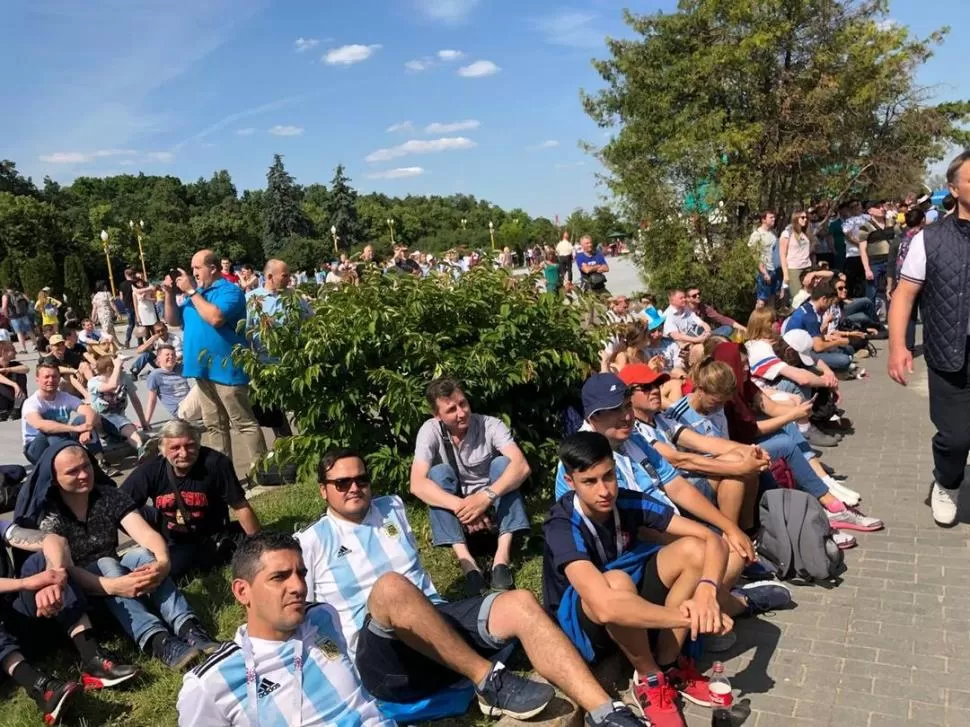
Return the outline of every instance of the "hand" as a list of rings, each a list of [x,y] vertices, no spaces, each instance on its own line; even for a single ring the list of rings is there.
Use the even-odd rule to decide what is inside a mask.
[[[743,474],[752,474],[764,471],[769,467],[769,460],[765,454],[759,449],[755,447],[747,447],[742,454],[742,459],[739,465]]]
[[[49,568],[49,569],[23,579],[21,580],[22,590],[36,592],[51,586],[56,586],[63,588],[67,582],[67,574],[65,569],[61,568]]]
[[[833,372],[829,371],[828,373],[824,374],[822,378],[824,385],[828,388],[838,388],[839,381]]]
[[[93,426],[89,421],[85,421],[76,425],[72,425],[71,430],[73,432],[81,435],[88,434],[93,431]]]
[[[78,438],[78,442],[83,445],[87,445],[93,440],[93,435],[91,431],[87,431],[80,434]]]
[[[112,596],[128,598],[137,598],[150,592],[154,589],[150,587],[152,581],[151,574],[139,571],[134,571],[123,576],[107,579],[104,585],[105,590],[108,595]]]
[[[167,560],[161,561],[156,560],[142,565],[135,569],[132,573],[147,575],[149,578],[149,586],[147,592],[154,591],[165,579],[169,575],[171,568],[170,564]]]
[[[715,589],[708,584],[700,584],[695,591],[694,597],[684,602],[680,606],[681,613],[691,621],[690,630],[691,640],[695,642],[699,634],[714,634],[719,635],[729,632],[733,626],[733,621],[721,612],[717,601]]]
[[[770,283],[771,281],[771,277],[769,273],[765,272],[766,273],[762,273],[762,277],[765,283]]]
[[[180,275],[175,281],[175,285],[181,292],[186,293],[196,288],[195,279],[188,275],[184,269],[178,268]]]
[[[894,348],[890,347],[888,370],[890,377],[899,384],[906,386],[908,376],[913,373],[913,359],[912,352],[908,350],[905,346]]]
[[[866,280],[871,281],[874,279],[874,275],[872,271],[866,268],[865,273]]]
[[[24,393],[21,387],[20,386],[15,384],[13,388],[14,397],[16,398],[20,397],[24,395]]]
[[[482,490],[462,499],[454,512],[463,526],[467,526],[481,517],[488,509],[491,503],[486,493]]]
[[[653,356],[646,364],[653,370],[658,373],[663,373],[665,366],[665,362],[663,356],[658,354]]]
[[[797,414],[795,421],[809,417],[812,411],[816,397],[812,396],[811,398],[793,408],[793,412]]]
[[[722,536],[730,549],[746,562],[749,563],[756,561],[756,555],[750,539],[740,528],[735,526],[723,532]]]
[[[63,603],[64,587],[57,585],[50,585],[36,592],[35,596],[36,616],[43,618],[50,618],[56,616],[63,608]]]

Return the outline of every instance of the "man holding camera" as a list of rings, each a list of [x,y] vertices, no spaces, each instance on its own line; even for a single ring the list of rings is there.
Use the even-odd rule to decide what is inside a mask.
[[[160,455],[141,464],[128,476],[122,487],[140,507],[149,499],[151,504],[143,509],[145,519],[161,532],[168,544],[172,577],[177,579],[189,570],[205,570],[227,563],[238,541],[261,530],[259,520],[248,502],[230,461],[227,456],[200,444],[199,432],[188,422],[176,419],[165,423],[160,432]],[[230,522],[229,509],[235,513],[238,522]]]

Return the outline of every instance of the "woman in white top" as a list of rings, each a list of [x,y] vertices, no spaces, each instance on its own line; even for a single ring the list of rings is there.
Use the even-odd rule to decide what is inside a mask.
[[[788,286],[792,296],[798,293],[801,288],[800,275],[801,271],[811,267],[812,242],[811,229],[808,223],[808,211],[799,211],[793,213],[791,217],[791,223],[783,232],[779,240],[779,249],[783,275],[783,284]]]
[[[142,327],[149,328],[155,324],[158,320],[154,303],[155,299],[155,287],[146,282],[141,275],[136,275],[135,281],[132,290],[136,310],[135,314],[137,323]],[[146,336],[150,335],[146,330]]]

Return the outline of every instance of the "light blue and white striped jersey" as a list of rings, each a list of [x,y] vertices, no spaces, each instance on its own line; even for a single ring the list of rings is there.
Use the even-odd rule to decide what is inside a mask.
[[[434,603],[443,603],[428,574],[421,564],[417,544],[407,519],[403,502],[399,496],[381,496],[373,499],[366,515],[359,525],[328,514],[295,536],[301,545],[307,573],[308,600],[330,603],[339,613],[345,641],[352,661],[356,653],[358,634],[362,628],[367,614],[367,600],[379,576],[392,572],[406,577]]]
[[[180,727],[317,727],[329,725],[343,727],[393,727],[396,723],[381,714],[375,701],[364,689],[348,654],[336,610],[328,604],[313,604],[307,607],[305,620],[291,639],[284,642],[250,638],[256,674],[257,723],[252,720],[243,643],[246,626],[240,626],[233,641],[225,644],[204,663],[184,675],[177,705]],[[302,698],[296,675],[296,653],[302,643]]]
[[[678,424],[685,426],[703,435],[721,438],[728,438],[728,426],[726,417],[722,407],[707,415],[702,415],[692,408],[690,404],[690,395],[686,395],[658,415],[658,419],[664,419],[666,428],[671,429]]]

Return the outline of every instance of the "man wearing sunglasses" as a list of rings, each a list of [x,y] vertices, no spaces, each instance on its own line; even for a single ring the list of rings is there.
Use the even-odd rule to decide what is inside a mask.
[[[327,503],[327,514],[298,535],[306,567],[307,600],[329,604],[338,611],[348,654],[354,660],[363,685],[376,699],[398,703],[409,703],[428,698],[464,677],[475,685],[479,707],[485,715],[527,719],[540,713],[555,695],[553,687],[519,677],[498,660],[498,652],[517,639],[538,673],[558,686],[586,712],[588,726],[632,727],[643,724],[625,706],[612,702],[563,633],[556,626],[529,591],[516,590],[477,596],[450,603],[442,599],[420,561],[416,540],[399,496],[373,497],[371,481],[361,456],[349,450],[334,450],[322,457],[318,470],[321,496]]]
[[[176,362],[180,362],[182,358],[182,338],[171,332],[163,321],[157,321],[152,328],[152,335],[136,349],[137,356],[130,370],[132,377],[137,379],[142,369],[148,365],[156,367],[156,358],[158,350],[165,345],[174,348]]]

